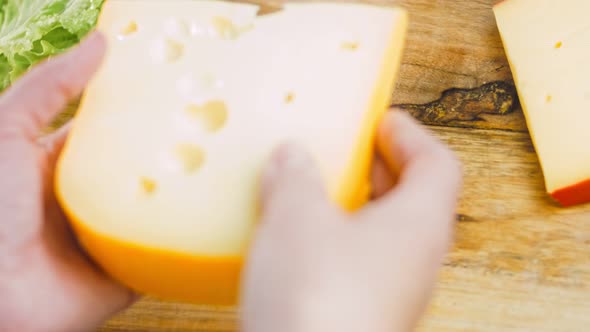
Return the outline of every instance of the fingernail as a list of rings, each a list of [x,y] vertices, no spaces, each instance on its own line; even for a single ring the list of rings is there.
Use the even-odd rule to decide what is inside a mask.
[[[85,53],[89,52],[96,53],[103,53],[105,47],[100,43],[106,43],[103,35],[99,31],[95,31],[90,33],[84,38],[81,41],[76,47],[73,47],[59,57],[55,57],[56,61],[59,61],[67,65],[74,59],[76,60],[80,57],[86,58]]]
[[[407,161],[408,157],[422,140],[416,138],[419,134],[418,127],[412,116],[401,110],[394,110],[387,114],[380,132],[379,142],[381,151],[392,171],[397,175],[400,173],[404,163]]]
[[[272,192],[277,179],[284,173],[291,171],[294,169],[300,169],[306,167],[309,163],[309,159],[305,152],[298,146],[292,143],[287,143],[278,147],[273,153],[269,161],[263,174],[263,196],[266,197]]]
[[[307,157],[300,147],[299,147],[293,143],[287,143],[278,147],[274,152],[272,156],[265,175],[267,182],[272,182],[280,173],[291,170],[305,167],[308,163]]]
[[[417,123],[412,116],[402,111],[396,111],[392,118],[392,131],[393,139],[397,141],[399,145],[405,146],[409,142],[413,141],[418,134],[417,130]]]
[[[407,125],[415,124],[416,122],[413,117],[405,112],[400,110],[397,110],[392,112],[393,116],[392,117],[394,129],[399,129],[409,126]]]

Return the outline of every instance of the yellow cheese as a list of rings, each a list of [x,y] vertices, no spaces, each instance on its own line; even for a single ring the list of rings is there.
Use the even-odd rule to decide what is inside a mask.
[[[163,1],[111,0],[105,3],[98,25],[108,38],[109,48],[103,64],[85,92],[75,123],[58,164],[56,182],[57,194],[84,248],[114,278],[140,292],[160,297],[201,303],[230,304],[236,301],[242,260],[259,213],[259,179],[262,168],[274,147],[288,139],[298,141],[308,149],[317,162],[331,198],[345,210],[353,211],[367,201],[369,191],[368,176],[377,121],[387,108],[399,66],[406,32],[407,18],[404,9],[352,4],[290,4],[275,13],[257,17],[258,6],[214,1]]]
[[[566,206],[590,202],[590,131],[587,127],[590,122],[590,67],[587,63],[590,58],[590,32],[588,20],[590,9],[590,2],[586,0],[508,0],[494,6],[494,12],[529,128],[544,174],[547,190],[557,201]]]

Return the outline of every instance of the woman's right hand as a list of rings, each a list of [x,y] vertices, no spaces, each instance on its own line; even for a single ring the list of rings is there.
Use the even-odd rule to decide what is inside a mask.
[[[354,215],[347,215],[330,203],[315,166],[306,152],[293,145],[283,146],[275,153],[266,170],[263,187],[263,220],[259,227],[247,263],[243,290],[243,331],[250,332],[407,331],[414,328],[428,304],[441,262],[449,247],[453,232],[456,206],[462,178],[460,163],[451,151],[403,113],[396,111],[387,114],[381,124],[378,137],[378,156],[373,173],[376,199]]]

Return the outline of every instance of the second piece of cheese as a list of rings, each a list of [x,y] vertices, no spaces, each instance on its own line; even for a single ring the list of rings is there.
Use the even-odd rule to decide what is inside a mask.
[[[217,1],[163,1],[111,0],[105,3],[98,27],[108,36],[109,46],[105,61],[86,91],[76,120],[58,165],[56,188],[61,203],[71,219],[80,242],[93,258],[116,279],[143,293],[190,302],[227,304],[235,302],[242,260],[258,215],[260,172],[270,153],[281,142],[291,139],[303,144],[316,160],[331,198],[345,210],[354,210],[365,202],[369,193],[368,176],[377,121],[387,108],[400,62],[407,23],[406,13],[403,9],[349,4],[289,4],[279,12],[257,17],[257,6]]]
[[[495,6],[494,11],[528,125],[544,174],[547,190],[561,204],[567,206],[585,203],[590,201],[590,93],[590,32],[588,20],[590,9],[590,2],[585,0],[507,0]]]

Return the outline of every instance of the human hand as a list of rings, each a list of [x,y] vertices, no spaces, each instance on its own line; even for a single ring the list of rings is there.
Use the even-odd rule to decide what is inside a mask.
[[[454,214],[461,181],[460,163],[446,147],[425,132],[408,116],[398,111],[386,115],[380,127],[378,139],[379,154],[373,172],[374,200],[355,215],[346,215],[329,202],[316,169],[307,154],[294,146],[284,146],[276,152],[266,171],[263,183],[263,219],[258,229],[247,263],[243,288],[243,327],[245,332],[382,331],[410,331],[418,323],[429,301],[441,262],[450,245],[453,232]]]
[[[105,41],[101,35],[93,34],[72,51],[37,66],[19,80],[0,97],[0,175],[2,179],[0,194],[0,331],[12,331],[75,332],[96,330],[109,317],[132,303],[134,296],[130,291],[115,283],[90,263],[78,248],[53,192],[53,178],[55,161],[65,139],[67,127],[45,137],[40,137],[40,132],[67,103],[79,95],[99,65],[105,50]]]

